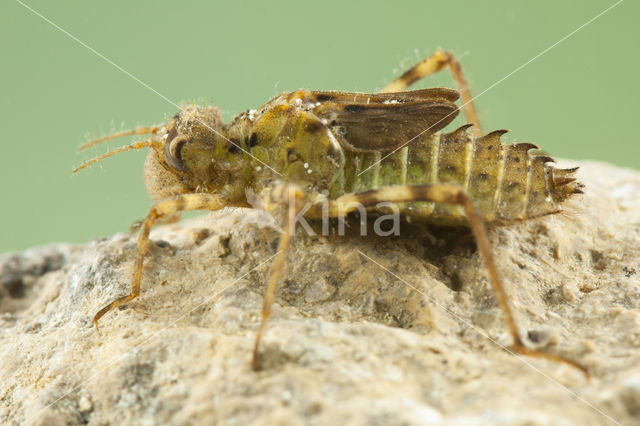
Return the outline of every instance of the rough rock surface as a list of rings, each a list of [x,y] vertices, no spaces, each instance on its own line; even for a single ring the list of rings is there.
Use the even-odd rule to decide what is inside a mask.
[[[491,290],[486,271],[468,231],[404,229],[401,238],[297,236],[263,344],[263,371],[252,372],[250,358],[271,258],[275,252],[278,233],[263,224],[260,211],[230,210],[155,229],[151,237],[156,243],[147,258],[140,299],[103,317],[99,333],[90,326],[93,314],[107,302],[128,292],[136,248],[136,238],[123,233],[82,246],[58,244],[0,257],[0,423],[5,424],[329,424],[573,424],[640,423],[640,173],[597,163],[583,163],[578,177],[586,184],[586,194],[568,203],[567,213],[490,231],[492,244],[526,344],[562,354],[587,366],[592,376],[590,383],[575,368],[544,360],[513,356],[498,345],[510,346],[511,340]]]

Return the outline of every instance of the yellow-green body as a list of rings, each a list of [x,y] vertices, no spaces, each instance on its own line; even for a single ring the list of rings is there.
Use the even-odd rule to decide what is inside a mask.
[[[388,139],[380,149],[366,149],[362,143],[356,148],[350,141],[350,128],[341,128],[322,107],[326,102],[318,102],[319,92],[300,91],[278,96],[257,110],[249,110],[239,115],[227,126],[223,125],[215,107],[194,107],[176,116],[176,134],[186,135],[183,149],[177,153],[184,176],[174,173],[179,182],[173,186],[164,181],[154,185],[152,175],[148,180],[149,192],[158,199],[174,194],[192,192],[208,192],[220,194],[228,200],[230,205],[246,205],[246,188],[259,194],[278,180],[296,183],[309,194],[311,201],[336,198],[347,193],[366,191],[391,185],[456,184],[463,188],[472,200],[478,214],[487,222],[507,222],[532,218],[558,212],[562,201],[579,190],[580,186],[572,176],[575,170],[558,170],[548,164],[552,158],[532,153],[533,144],[525,143],[506,145],[500,142],[501,130],[478,138],[465,131],[467,125],[450,133],[426,131],[408,140],[405,135],[384,135]],[[408,202],[398,206],[404,216],[411,219],[446,225],[465,225],[466,219],[461,207],[423,202]],[[152,150],[148,166],[154,162],[167,167],[161,153]],[[172,152],[165,147],[165,155],[171,159]],[[446,121],[441,127],[456,117],[454,112]]]

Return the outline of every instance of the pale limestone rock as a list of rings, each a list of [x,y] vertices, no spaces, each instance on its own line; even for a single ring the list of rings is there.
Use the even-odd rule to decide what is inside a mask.
[[[593,375],[590,383],[574,368],[542,360],[510,355],[493,342],[509,347],[511,341],[489,285],[486,271],[468,232],[433,230],[433,236],[411,227],[401,238],[297,236],[263,344],[264,371],[250,370],[250,356],[260,314],[262,294],[279,233],[265,224],[259,211],[229,210],[153,230],[152,238],[156,243],[147,258],[140,299],[103,317],[99,333],[90,327],[93,314],[107,302],[128,292],[136,249],[136,239],[123,233],[82,246],[58,244],[0,257],[0,423],[5,424],[293,424],[607,424],[605,414],[622,423],[640,423],[640,173],[597,163],[583,163],[578,177],[586,184],[586,194],[567,203],[565,214],[491,230],[491,240],[521,331],[530,346],[543,347],[585,364]]]

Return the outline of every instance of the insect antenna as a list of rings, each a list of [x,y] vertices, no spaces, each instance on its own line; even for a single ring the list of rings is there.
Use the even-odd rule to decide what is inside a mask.
[[[72,173],[74,174],[83,169],[94,163],[98,162],[108,157],[122,152],[140,149],[145,148],[150,148],[163,149],[163,143],[157,140],[150,139],[148,140],[136,142],[130,145],[121,147],[113,150],[102,155],[94,158],[84,163],[80,166],[74,169]]]
[[[117,138],[133,135],[155,134],[162,128],[158,127],[140,127],[134,130],[129,130],[123,131],[106,136],[92,141],[78,148],[79,152],[80,151],[103,142]]]

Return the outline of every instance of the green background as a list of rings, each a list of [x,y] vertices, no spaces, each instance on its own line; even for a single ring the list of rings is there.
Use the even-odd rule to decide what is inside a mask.
[[[258,107],[274,95],[297,88],[374,91],[438,47],[452,50],[459,57],[472,84],[473,94],[478,94],[616,2],[612,1],[411,1],[312,1],[225,1],[209,2],[111,1],[107,2],[26,0],[27,4],[173,101],[215,101],[227,120],[245,109]],[[104,145],[80,154],[75,149],[88,140],[118,130],[159,123],[176,113],[176,108],[15,1],[5,0],[0,7],[0,45],[2,50],[0,116],[2,121],[0,162],[2,205],[0,212],[0,253],[56,241],[85,242],[93,238],[128,230],[130,223],[143,217],[151,203],[145,191],[142,176],[145,152],[130,152],[108,159],[98,166],[72,177],[72,167],[110,147]],[[639,168],[638,115],[639,35],[637,20],[640,8],[637,1],[627,0],[476,99],[485,129],[510,128],[506,141],[534,141],[555,156],[577,159],[596,159],[630,167]],[[445,73],[425,80],[419,87],[453,84]],[[110,148],[129,142],[125,139],[113,142]]]

